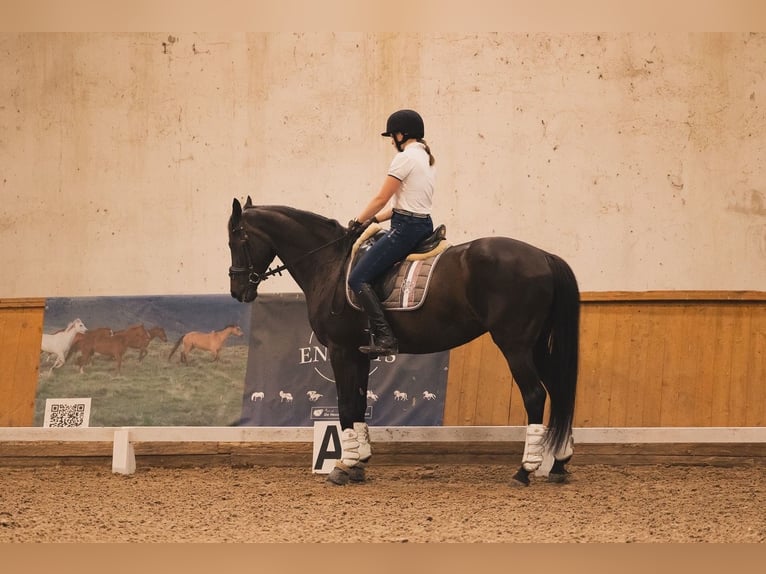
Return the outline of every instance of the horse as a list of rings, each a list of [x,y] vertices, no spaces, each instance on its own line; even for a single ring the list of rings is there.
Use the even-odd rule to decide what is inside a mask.
[[[138,349],[139,353],[138,359],[140,363],[148,353],[148,346],[155,337],[166,343],[167,338],[163,328],[155,326],[147,330],[143,324],[136,324],[115,333],[122,335],[128,348]]]
[[[93,355],[97,353],[103,356],[108,357],[116,361],[116,368],[117,373],[121,373],[121,366],[123,359],[125,353],[129,347],[128,340],[136,335],[131,331],[126,330],[114,332],[109,329],[103,328],[94,333],[91,337],[85,336],[77,343],[81,354],[78,358],[76,362],[79,367],[80,373],[84,373],[84,367],[91,362]]]
[[[230,335],[241,336],[244,334],[238,325],[230,325],[221,330],[205,333],[194,331],[189,332],[179,338],[172,349],[168,356],[169,362],[176,350],[183,342],[183,348],[180,355],[180,363],[188,363],[188,354],[195,348],[206,350],[210,352],[213,357],[213,361],[218,361],[220,350]]]
[[[547,448],[555,460],[547,478],[552,482],[566,482],[566,465],[573,453],[572,428],[578,371],[580,298],[577,280],[571,268],[562,258],[525,242],[507,237],[483,237],[444,249],[431,277],[427,298],[417,309],[385,313],[399,342],[399,352],[412,354],[440,352],[460,346],[488,332],[503,355],[521,392],[527,416],[526,436],[521,466],[512,477],[511,485],[530,485],[529,475],[540,467]],[[256,298],[260,282],[286,269],[305,295],[309,322],[318,340],[326,346],[336,382],[342,441],[341,458],[326,479],[337,486],[366,480],[366,467],[373,453],[365,418],[370,357],[360,352],[358,347],[370,343],[366,316],[347,302],[345,277],[350,253],[357,236],[338,222],[315,213],[286,206],[255,206],[249,196],[243,207],[235,197],[228,223],[230,293],[237,301],[249,303]],[[547,398],[551,399],[547,427],[543,422]],[[277,256],[283,264],[273,270],[269,266]]]
[[[41,353],[47,353],[56,357],[55,362],[47,373],[52,374],[53,370],[62,366],[65,362],[71,347],[77,334],[83,334],[88,330],[79,317],[69,323],[66,328],[53,334],[42,334]]]
[[[99,327],[97,328],[88,329],[85,333],[77,333],[67,353],[66,358],[67,362],[71,356],[78,352],[82,351],[81,346],[87,346],[89,341],[106,336],[111,336],[115,333],[110,327]]]
[[[434,400],[437,398],[435,394],[426,390],[427,391],[423,391],[422,395],[425,400]]]

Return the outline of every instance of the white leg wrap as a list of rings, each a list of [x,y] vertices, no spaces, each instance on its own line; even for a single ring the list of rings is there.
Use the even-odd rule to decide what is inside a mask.
[[[527,428],[524,452],[522,459],[522,467],[529,472],[537,470],[540,466],[543,460],[544,448],[544,443],[546,431],[546,426],[542,424],[529,424]]]
[[[350,429],[346,429],[342,431],[341,438],[342,453],[341,454],[341,463],[348,467],[352,467],[358,464],[360,460],[360,444],[356,430]]]
[[[369,460],[372,455],[372,450],[369,435],[369,431],[367,423],[359,422],[354,422],[353,428],[357,435],[357,440],[359,444],[358,452],[360,461],[363,462]]]

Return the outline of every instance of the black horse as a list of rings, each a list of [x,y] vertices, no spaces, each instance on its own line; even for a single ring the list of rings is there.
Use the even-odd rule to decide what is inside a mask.
[[[577,382],[580,298],[577,282],[569,265],[557,256],[517,240],[492,236],[453,246],[443,252],[432,276],[426,301],[416,310],[388,313],[388,318],[398,340],[400,353],[420,354],[444,351],[464,344],[488,331],[503,354],[522,395],[528,419],[527,435],[522,465],[513,477],[517,484],[529,485],[529,474],[540,467],[544,448],[550,448],[555,458],[548,480],[563,481],[567,472],[564,465],[572,456],[571,434]],[[313,213],[283,206],[254,206],[249,196],[243,208],[235,198],[228,228],[232,263],[229,271],[232,297],[242,302],[254,301],[260,281],[286,268],[305,294],[310,324],[318,340],[327,347],[336,383],[341,428],[361,431],[356,434],[349,430],[351,456],[347,461],[345,441],[340,462],[327,479],[337,484],[364,480],[364,466],[372,452],[364,419],[370,358],[359,352],[358,347],[369,342],[365,315],[346,303],[345,272],[354,239],[340,223]],[[548,426],[542,426],[547,395],[551,401]],[[278,269],[268,269],[277,255],[284,264]]]

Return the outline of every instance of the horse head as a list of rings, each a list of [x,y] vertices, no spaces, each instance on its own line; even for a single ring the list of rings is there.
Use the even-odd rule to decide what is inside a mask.
[[[161,341],[166,342],[167,338],[164,328],[160,327],[153,327],[148,331],[151,338],[159,338]]]
[[[80,333],[84,333],[87,331],[87,327],[84,324],[80,318],[76,318],[75,320],[71,322],[67,330],[72,330],[75,334]]]
[[[246,221],[240,202],[235,197],[228,226],[229,244],[231,255],[231,265],[229,269],[231,296],[241,302],[252,302],[257,296],[257,287],[263,279],[269,265],[277,255],[273,246]],[[244,209],[253,208],[252,199],[248,196]]]

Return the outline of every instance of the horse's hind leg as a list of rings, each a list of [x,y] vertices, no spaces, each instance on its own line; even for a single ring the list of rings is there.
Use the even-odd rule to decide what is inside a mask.
[[[53,370],[58,368],[62,366],[64,364],[65,360],[63,355],[58,355],[57,353],[55,362],[54,362],[49,371],[49,375],[53,375]]]
[[[543,424],[544,410],[547,393],[541,381],[533,360],[532,349],[527,347],[522,347],[518,349],[509,349],[508,346],[498,344],[506,359],[514,379],[520,390],[527,415],[527,427],[524,452],[522,459],[522,464],[512,478],[516,483],[526,486],[530,484],[529,475],[538,469],[543,459],[544,442],[546,429]]]
[[[548,472],[548,482],[561,483],[566,482],[569,472],[565,466],[570,460],[573,454],[573,440],[571,434],[565,446],[555,453],[551,453],[553,457],[553,464],[551,468]],[[534,361],[538,371],[544,384],[550,384],[552,375],[549,354],[547,336],[541,336],[535,347],[534,354]]]

